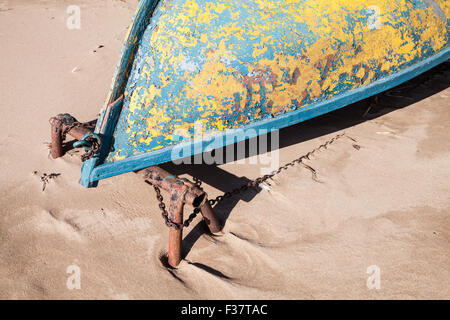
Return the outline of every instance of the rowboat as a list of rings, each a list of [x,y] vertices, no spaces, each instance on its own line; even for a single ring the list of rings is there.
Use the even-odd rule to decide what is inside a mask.
[[[83,164],[81,183],[87,187],[102,179],[166,162],[247,139],[261,131],[279,129],[323,114],[386,90],[410,79],[450,58],[449,37],[450,2],[445,0],[383,0],[374,2],[366,0],[254,0],[250,1],[232,0],[141,0],[128,34],[109,97],[96,126],[95,133],[102,136],[102,151]],[[195,125],[202,124],[202,135],[194,134]],[[172,151],[178,145],[185,153],[179,154]]]
[[[63,115],[52,119],[52,153],[55,158],[62,155],[61,146],[66,132],[75,136],[88,151],[82,166],[81,185],[94,188],[99,180],[125,173],[151,167],[145,174],[146,179],[172,193],[176,191],[186,199],[187,192],[194,192],[188,197],[192,206],[202,208],[202,214],[214,223],[214,215],[205,202],[205,194],[193,187],[154,166],[216,149],[310,119],[390,89],[426,71],[450,58],[450,1],[445,0],[209,0],[141,0],[129,30],[108,98],[101,112],[94,131],[81,127],[71,133],[77,121]],[[182,222],[182,201],[172,197],[181,204],[172,206],[171,221]],[[177,265],[180,260],[181,233],[173,230],[178,248],[170,265]]]

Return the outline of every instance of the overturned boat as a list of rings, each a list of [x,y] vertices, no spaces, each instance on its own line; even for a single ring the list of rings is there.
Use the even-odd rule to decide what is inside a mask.
[[[81,184],[88,187],[98,180],[216,148],[248,138],[262,129],[272,130],[288,126],[328,112],[376,94],[399,84],[450,58],[449,40],[450,2],[445,0],[383,0],[375,2],[364,0],[292,0],[254,0],[250,1],[230,0],[141,0],[128,35],[114,79],[111,92],[94,131],[101,137],[101,151],[83,164]],[[197,124],[201,125],[202,135],[194,132]],[[175,145],[184,152],[174,152]]]
[[[450,0],[332,0],[141,0],[129,31],[113,81],[111,91],[93,132],[82,126],[72,132],[77,123],[64,116],[53,120],[52,154],[55,158],[61,155],[62,140],[66,132],[81,140],[78,145],[86,147],[88,152],[82,167],[81,184],[87,187],[95,186],[98,180],[141,169],[219,148],[312,118],[374,95],[398,85],[426,71],[450,58],[449,36]],[[172,175],[158,173],[149,177],[161,184]]]

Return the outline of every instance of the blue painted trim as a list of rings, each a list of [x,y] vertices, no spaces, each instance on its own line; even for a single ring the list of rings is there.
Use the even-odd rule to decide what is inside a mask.
[[[325,101],[308,106],[279,116],[271,119],[262,120],[238,129],[230,130],[202,140],[193,141],[135,156],[115,162],[103,164],[94,168],[90,176],[91,182],[156,165],[181,158],[172,157],[172,151],[174,147],[191,150],[189,154],[184,154],[182,158],[204,152],[207,147],[208,151],[212,148],[216,149],[237,142],[254,137],[257,134],[249,135],[243,135],[241,131],[247,131],[251,129],[258,130],[264,129],[269,130],[277,130],[324,114],[385,91],[413,78],[447,60],[450,59],[450,46],[439,53],[425,60],[385,78],[379,80],[369,85],[342,94]],[[236,137],[228,144],[227,137]],[[221,142],[212,144],[210,140],[214,138],[215,143],[220,139]]]
[[[111,146],[111,143],[120,113],[122,109],[123,103],[123,97],[108,106],[110,107],[105,110],[104,119],[103,117],[104,127],[101,129],[99,128],[95,130],[101,131],[96,135],[100,136],[101,142],[101,148],[100,152],[93,157],[87,160],[82,164],[80,184],[86,187],[96,187],[97,185],[96,180],[90,179],[93,171],[99,163],[102,163],[108,154]]]

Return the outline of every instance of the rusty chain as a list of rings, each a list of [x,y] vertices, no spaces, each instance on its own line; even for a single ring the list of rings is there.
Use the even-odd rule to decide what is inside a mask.
[[[287,163],[271,173],[257,178],[248,182],[248,183],[241,186],[232,190],[233,191],[226,192],[222,195],[220,195],[214,199],[209,200],[210,205],[212,206],[224,200],[247,190],[251,188],[255,188],[283,171],[297,164],[302,164],[306,168],[312,172],[314,179],[316,176],[316,171],[311,167],[303,162],[304,159],[310,160],[310,157],[316,152],[322,149],[327,149],[328,146],[345,135],[344,133],[338,135],[327,141],[323,144],[304,155]],[[353,141],[355,140],[349,137]]]
[[[314,180],[316,177],[316,171],[310,166],[302,162],[306,159],[310,161],[310,157],[318,151],[322,149],[326,149],[337,140],[345,136],[354,142],[356,141],[344,133],[341,133],[304,155],[287,163],[271,173],[257,178],[237,188],[216,197],[216,198],[207,200],[212,207],[225,199],[227,199],[246,191],[251,188],[256,188],[263,183],[290,167],[300,164],[312,172]],[[174,223],[169,217],[163,197],[161,194],[160,188],[146,181],[148,184],[152,185],[156,193],[156,197],[159,202],[159,207],[162,212],[162,216],[165,221],[166,226],[173,227],[178,230],[189,226],[192,221],[200,212],[200,208],[194,208],[193,212],[190,214],[189,218],[182,223]],[[196,185],[201,189],[202,181],[195,177],[193,179]]]

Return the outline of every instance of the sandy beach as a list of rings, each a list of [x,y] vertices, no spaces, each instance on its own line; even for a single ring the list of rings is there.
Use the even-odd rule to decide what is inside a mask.
[[[82,122],[95,119],[107,96],[111,80],[130,21],[138,1],[98,0],[56,1],[0,0],[0,226],[0,299],[450,299],[450,63],[443,64],[387,93],[380,94],[378,103],[364,115],[370,103],[365,101],[280,131],[280,165],[306,154],[339,134],[346,134],[326,149],[316,153],[306,163],[318,173],[314,180],[311,171],[302,166],[294,166],[274,177],[269,187],[246,192],[219,204],[215,210],[227,221],[222,235],[210,235],[199,217],[184,232],[185,257],[178,269],[168,269],[163,261],[167,251],[168,231],[161,217],[154,190],[133,172],[101,181],[97,188],[87,189],[79,185],[82,150],[73,150],[55,161],[49,157],[50,117],[62,112],[70,113]],[[215,197],[261,175],[259,165],[231,162],[219,166],[166,164],[164,168],[189,179],[200,178],[208,195]],[[81,29],[67,29],[67,7],[74,3],[82,9]],[[70,290],[67,285],[71,265],[81,270],[80,289]],[[380,287],[370,289],[367,285],[371,265],[380,269]],[[45,175],[56,175],[44,184]]]

